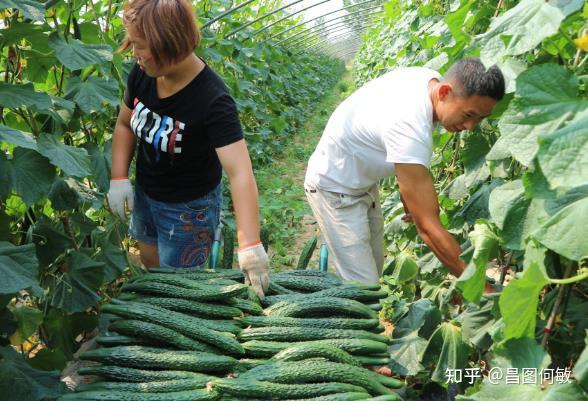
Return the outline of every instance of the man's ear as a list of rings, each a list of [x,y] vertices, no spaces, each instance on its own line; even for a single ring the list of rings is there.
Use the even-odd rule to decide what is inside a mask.
[[[446,82],[445,83],[441,83],[438,88],[438,92],[439,98],[441,101],[445,101],[447,97],[448,96],[453,92],[453,88],[451,84]]]

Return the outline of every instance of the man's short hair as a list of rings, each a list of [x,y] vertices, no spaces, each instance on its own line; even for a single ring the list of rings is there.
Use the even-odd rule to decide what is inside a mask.
[[[505,84],[504,77],[498,66],[494,65],[487,69],[480,60],[479,58],[466,58],[457,62],[448,70],[443,79],[444,82],[455,80],[459,83],[461,87],[458,91],[458,95],[465,97],[476,96],[484,96],[492,98],[499,102],[503,98],[505,91]]]
[[[200,33],[196,21],[195,12],[189,0],[129,0],[124,9],[123,22],[126,27],[133,25],[148,43],[149,49],[154,60],[159,66],[165,66],[181,61],[198,47],[200,40]],[[127,35],[124,40],[120,50],[127,50],[131,45]]]

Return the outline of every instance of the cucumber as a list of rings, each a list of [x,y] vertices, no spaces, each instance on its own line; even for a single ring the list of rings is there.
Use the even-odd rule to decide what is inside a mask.
[[[387,365],[390,361],[390,357],[388,356],[363,356],[357,355],[356,358],[363,366],[382,366]]]
[[[275,362],[298,361],[313,358],[324,358],[332,362],[337,362],[347,364],[354,366],[361,366],[360,361],[345,351],[334,346],[330,345],[311,343],[303,343],[305,342],[295,345],[277,353],[270,359]]]
[[[208,303],[175,298],[151,297],[141,297],[136,300],[137,302],[146,303],[151,305],[155,305],[160,307],[178,312],[186,313],[197,317],[211,319],[233,319],[231,318],[242,316],[242,311],[238,308],[216,303]]]
[[[242,312],[257,316],[263,315],[264,312],[262,307],[257,303],[253,301],[247,299],[233,298],[228,298],[221,301],[229,305],[237,308],[241,310]]]
[[[149,340],[153,340],[154,342],[169,345],[175,348],[184,350],[199,351],[218,353],[218,349],[207,344],[190,338],[171,329],[152,323],[136,320],[129,320],[121,319],[110,324],[108,329],[124,335],[128,335],[142,338],[141,336]]]
[[[228,297],[233,297],[241,295],[247,291],[247,286],[243,284],[238,284],[220,287],[218,286],[207,286],[200,289],[179,287],[174,285],[147,281],[139,281],[132,283],[124,284],[121,288],[123,292],[136,292],[141,294],[158,295],[173,298],[188,299],[198,301],[222,300]]]
[[[313,237],[306,242],[304,247],[299,258],[296,268],[298,270],[302,270],[306,269],[308,265],[316,247],[318,242],[318,238],[315,234]]]
[[[353,300],[333,297],[307,297],[306,299],[302,299],[291,302],[280,302],[264,310],[264,314],[271,316],[294,317],[328,316],[335,314],[342,314],[350,317],[354,317],[372,319],[378,319],[377,313],[361,303]]]
[[[56,401],[216,401],[221,397],[217,392],[204,389],[197,389],[195,390],[151,394],[149,393],[126,392],[102,391],[87,391],[68,394],[62,396]]]
[[[203,280],[215,278],[223,278],[235,280],[241,282],[244,280],[244,276],[239,269],[219,269],[211,270],[207,269],[177,268],[150,268],[149,273],[156,273],[177,274],[193,280]]]
[[[286,401],[346,401],[369,400],[374,400],[380,397],[372,398],[367,392],[347,392],[343,393],[331,394],[323,396],[293,400],[283,400]],[[268,401],[266,400],[255,399],[249,398],[239,398],[231,396],[224,396],[218,401]],[[399,398],[396,399],[400,400]]]
[[[304,344],[315,344],[320,345],[322,344],[334,346],[347,352],[353,355],[369,355],[387,353],[387,345],[381,342],[362,339],[331,339],[327,340],[321,340],[297,343],[253,340],[242,344],[248,356],[258,358],[271,357],[279,352],[295,345]]]
[[[256,328],[248,328],[243,330],[238,335],[238,339],[242,341],[257,340],[280,341],[309,341],[327,339],[345,338],[366,339],[387,343],[391,342],[391,338],[362,330],[327,329],[312,327],[260,327]]]
[[[274,282],[270,281],[269,285],[268,286],[268,294],[271,296],[277,296],[291,294],[295,294],[299,295],[300,294],[292,290],[286,288]],[[265,300],[264,303],[265,305]]]
[[[207,383],[197,379],[174,379],[172,380],[141,382],[108,382],[108,381],[83,384],[76,388],[76,391],[112,391],[117,392],[122,391],[127,392],[150,393],[159,393],[179,391],[194,390],[200,388],[205,388]]]
[[[366,303],[377,301],[388,296],[387,292],[382,290],[378,291],[363,290],[354,285],[342,285],[340,286],[312,293],[312,297],[320,297],[327,296],[340,298],[351,299]],[[304,298],[308,296],[308,294],[294,294],[290,295],[286,294],[280,294],[274,295],[267,296],[264,300],[264,305],[271,305],[281,301],[286,301]]]
[[[90,360],[107,364],[136,368],[171,370],[184,370],[198,372],[226,372],[231,370],[237,362],[237,360],[229,356],[193,351],[178,351],[159,348],[136,346],[118,346],[120,347],[104,348],[82,352],[79,359]]]
[[[99,366],[82,367],[76,372],[81,375],[95,375],[110,380],[125,382],[142,382],[174,380],[185,379],[195,380],[205,384],[216,377],[208,375],[200,373],[188,371],[170,370],[147,370],[111,365],[103,365]]]
[[[233,265],[234,255],[235,241],[235,237],[233,229],[226,225],[223,225],[221,230],[222,234],[223,242],[223,251],[221,265],[224,269],[231,269]]]
[[[193,339],[198,340],[217,347],[222,350],[235,354],[242,354],[244,351],[242,347],[232,335],[218,331],[212,330],[210,326],[214,321],[200,319],[152,305],[148,305],[134,302],[117,302],[117,305],[107,304],[102,306],[102,311],[106,313],[112,313],[125,318],[141,320],[157,324],[172,329]]]
[[[296,384],[287,384],[235,379],[220,379],[212,382],[213,388],[232,395],[251,398],[255,397],[259,397],[265,400],[276,399],[301,398],[348,392],[365,392],[364,388],[360,386],[334,382],[324,383]]]
[[[240,376],[239,380],[269,381],[276,383],[292,384],[326,382],[332,381],[350,384],[360,386],[364,388],[372,395],[392,394],[392,390],[385,386],[376,378],[377,374],[361,367],[353,366],[335,362],[309,361],[297,361],[295,362],[277,362],[270,364],[261,365],[250,370]]]
[[[268,363],[268,359],[257,359],[247,358],[243,358],[239,360],[239,366],[244,369],[242,371],[246,371],[255,367],[263,364]]]
[[[371,330],[377,329],[379,325],[379,320],[375,319],[334,318],[299,318],[289,317],[267,316],[246,316],[239,319],[245,326],[258,327],[278,326],[283,327],[311,327],[331,329]]]
[[[96,342],[100,345],[107,347],[123,345],[155,345],[156,342],[145,338],[141,338],[129,336],[108,334],[110,335],[100,335],[96,337]]]
[[[309,293],[310,292],[315,292],[331,288],[336,286],[343,285],[341,280],[328,277],[323,277],[317,276],[313,277],[297,276],[288,275],[283,273],[274,273],[270,275],[270,281],[292,290]]]

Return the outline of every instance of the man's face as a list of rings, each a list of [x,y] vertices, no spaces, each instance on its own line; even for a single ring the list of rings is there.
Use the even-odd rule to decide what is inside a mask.
[[[471,130],[483,119],[490,115],[497,101],[489,97],[476,95],[468,97],[464,97],[460,96],[450,88],[445,90],[441,87],[439,95],[439,102],[435,111],[438,119],[445,129],[451,132],[457,132],[465,130]]]

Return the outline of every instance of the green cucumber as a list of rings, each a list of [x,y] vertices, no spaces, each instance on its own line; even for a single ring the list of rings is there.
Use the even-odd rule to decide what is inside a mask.
[[[332,345],[318,344],[310,342],[302,342],[279,352],[272,357],[271,361],[280,361],[284,362],[291,361],[298,361],[313,358],[324,358],[332,362],[337,362],[357,366],[361,366],[360,361],[345,351]]]
[[[323,290],[338,286],[343,284],[341,280],[328,277],[323,277],[317,276],[313,277],[297,276],[290,275],[283,273],[274,273],[270,275],[270,281],[292,290],[309,293]]]
[[[137,302],[146,303],[151,305],[155,305],[160,307],[178,312],[185,313],[198,317],[210,319],[233,319],[231,318],[242,316],[242,312],[240,309],[226,305],[215,303],[208,303],[175,298],[153,297],[142,297],[136,300]]]
[[[96,337],[96,342],[100,345],[107,347],[123,345],[154,345],[157,343],[144,338],[120,335],[109,334],[107,335],[100,335]]]
[[[196,351],[201,351],[217,353],[218,349],[207,344],[190,338],[176,331],[157,324],[136,320],[131,320],[121,319],[110,324],[108,329],[118,333],[147,339],[159,343],[172,346],[178,349]]]
[[[230,379],[220,379],[212,382],[213,388],[232,395],[251,398],[260,397],[265,400],[276,399],[301,398],[348,392],[365,392],[364,388],[360,386],[343,383],[332,382],[324,383],[294,384],[285,384],[250,380]]]
[[[121,391],[128,392],[151,393],[158,393],[179,391],[194,390],[200,388],[205,388],[207,383],[197,379],[174,379],[174,380],[139,382],[124,382],[116,381],[112,382],[104,381],[80,385],[75,391],[112,391],[117,392]],[[210,379],[217,379],[211,376]]]
[[[302,299],[289,302],[280,302],[264,310],[264,313],[269,316],[296,317],[330,316],[334,314],[342,314],[351,317],[373,319],[378,319],[377,313],[361,303],[353,300],[331,297],[307,297],[306,299]]]
[[[216,401],[221,397],[217,392],[204,389],[197,389],[195,390],[161,393],[150,393],[103,391],[87,391],[68,394],[62,396],[56,401]]]
[[[327,339],[345,338],[366,339],[387,343],[391,342],[391,338],[363,330],[326,329],[313,327],[259,327],[257,328],[248,328],[241,331],[238,335],[238,339],[242,341],[257,340],[280,341],[309,341]]]
[[[249,341],[242,344],[248,356],[256,358],[260,358],[271,357],[281,351],[298,344],[322,344],[334,346],[343,350],[353,355],[368,355],[379,354],[387,352],[387,344],[380,342],[371,340],[359,339],[330,339],[328,340],[322,340],[296,343],[286,342],[265,341],[255,340]]]
[[[228,356],[196,351],[181,351],[158,348],[138,346],[118,346],[120,347],[103,348],[82,352],[79,359],[90,360],[107,364],[136,368],[171,370],[184,370],[198,372],[226,372],[231,370],[237,362],[237,360]]]
[[[106,313],[112,313],[125,318],[132,319],[142,320],[153,323],[172,329],[193,339],[201,341],[233,354],[241,354],[244,352],[242,347],[232,335],[211,329],[211,324],[217,324],[213,321],[197,318],[155,306],[134,302],[117,302],[117,305],[107,304],[102,306],[102,311]]]
[[[294,384],[301,383],[312,383],[333,381],[355,385],[363,387],[372,395],[391,394],[392,390],[382,384],[377,378],[377,374],[364,368],[335,362],[312,361],[278,362],[261,365],[250,370],[240,376],[240,380],[270,381],[274,383]]]
[[[382,290],[376,291],[363,290],[354,285],[343,285],[312,293],[312,297],[322,297],[326,296],[339,298],[352,299],[364,303],[374,302],[387,296],[387,292]],[[285,301],[299,299],[307,297],[307,294],[279,294],[277,295],[273,295],[267,296],[264,300],[264,305],[271,305],[281,301]]]
[[[146,370],[120,366],[108,365],[101,365],[99,366],[92,366],[80,368],[77,373],[81,375],[92,375],[101,377],[109,380],[127,382],[144,382],[186,379],[196,380],[205,384],[216,377],[200,373],[188,371],[170,370]]]
[[[317,245],[318,241],[318,237],[315,235],[306,242],[304,247],[299,258],[296,268],[298,270],[302,270],[307,269],[308,265]]]
[[[247,290],[247,286],[243,284],[238,284],[226,286],[204,286],[200,289],[185,288],[174,285],[147,281],[137,281],[137,282],[125,284],[121,288],[123,292],[136,292],[142,294],[156,295],[161,296],[199,301],[210,301],[221,300],[230,297],[235,297],[245,293]]]
[[[228,298],[221,301],[229,305],[237,308],[241,310],[242,312],[257,316],[262,315],[264,312],[262,307],[256,302],[246,299],[236,298]]]
[[[375,319],[334,318],[298,318],[290,317],[268,316],[246,316],[239,319],[245,326],[258,327],[278,326],[283,327],[311,327],[331,329],[369,330],[375,330],[379,328],[379,320]]]

